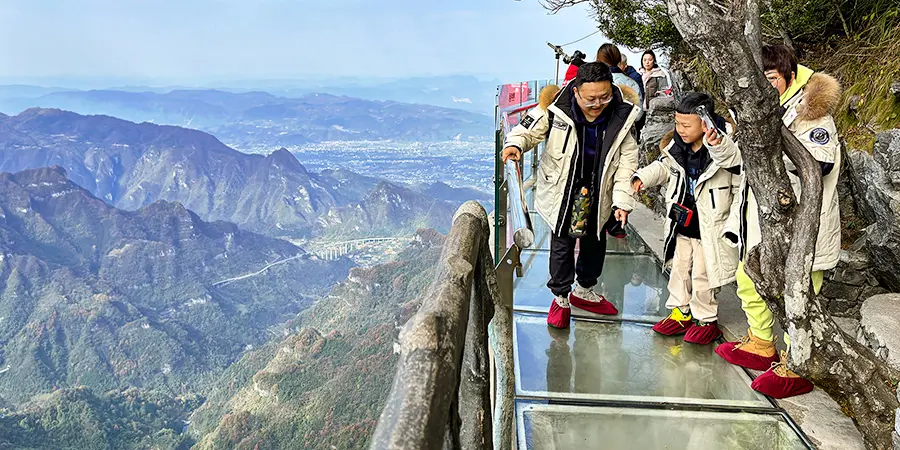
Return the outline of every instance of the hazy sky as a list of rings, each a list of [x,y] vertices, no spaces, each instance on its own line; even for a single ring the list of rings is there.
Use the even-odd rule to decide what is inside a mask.
[[[41,77],[107,77],[156,79],[162,82],[203,83],[217,80],[325,76],[364,76],[397,77],[425,75],[470,74],[506,80],[552,78],[555,64],[546,42],[567,43],[597,30],[586,9],[580,6],[549,16],[536,0],[324,0],[320,2],[293,0],[4,0],[0,15],[0,77],[7,80]],[[566,50],[580,49],[592,56],[604,38],[598,34]]]

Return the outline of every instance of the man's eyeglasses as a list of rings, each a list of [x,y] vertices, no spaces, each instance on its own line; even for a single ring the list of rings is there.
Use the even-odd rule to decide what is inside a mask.
[[[770,73],[766,73],[766,77],[769,82],[774,85],[778,83],[779,80],[784,78],[778,73],[776,72],[768,72]]]
[[[575,92],[577,97],[583,102],[583,106],[588,108],[597,107],[607,104],[611,102],[613,98],[611,93],[604,97],[598,97],[587,99],[582,97],[577,90]]]

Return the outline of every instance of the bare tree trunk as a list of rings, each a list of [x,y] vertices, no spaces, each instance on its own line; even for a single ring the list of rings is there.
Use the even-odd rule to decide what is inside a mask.
[[[762,74],[759,52],[759,9],[756,0],[732,0],[731,9],[723,14],[709,3],[702,0],[667,0],[670,17],[685,40],[697,48],[714,71],[720,74],[725,98],[737,112],[738,123],[736,140],[740,143],[749,184],[759,203],[763,242],[752,250],[745,265],[758,290],[791,336],[791,355],[789,365],[800,374],[809,378],[847,408],[863,435],[869,448],[890,448],[894,412],[898,404],[892,386],[899,377],[869,350],[843,334],[811,292],[810,273],[818,230],[822,191],[821,167],[781,122],[776,94]],[[788,180],[782,157],[783,150],[796,165],[803,188],[799,206]]]
[[[762,42],[761,36],[762,32],[760,15],[759,0],[747,0],[743,10],[744,20],[744,37],[749,49],[752,53],[757,66],[761,69],[763,68],[761,52]]]

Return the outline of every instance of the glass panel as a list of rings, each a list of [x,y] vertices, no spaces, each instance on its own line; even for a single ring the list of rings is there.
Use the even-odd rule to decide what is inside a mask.
[[[533,230],[535,234],[535,243],[529,250],[549,250],[550,238],[551,231],[546,223],[540,215],[533,211],[533,206],[529,205],[530,211],[529,215],[530,215]]]
[[[578,450],[591,448],[616,449],[717,450],[804,450],[808,448],[780,415],[690,411],[681,411],[552,405],[536,403],[519,403],[517,407],[518,440],[520,449],[537,449]]]
[[[713,345],[703,346],[685,343],[682,337],[667,337],[654,332],[649,325],[626,322],[601,322],[574,320],[568,331],[548,327],[544,315],[515,313],[514,332],[518,395],[556,398],[637,401],[756,407],[771,406],[766,398],[749,388],[750,380],[742,370],[729,364],[715,354]]]
[[[597,290],[620,310],[619,316],[601,316],[575,308],[571,309],[575,317],[609,318],[632,320],[654,323],[668,315],[665,305],[668,295],[666,278],[661,272],[654,257],[647,255],[607,254],[602,275]],[[515,279],[514,308],[538,312],[548,311],[552,296],[546,285],[549,280],[549,251],[522,251],[521,258],[524,270],[524,277]]]
[[[525,193],[526,202],[532,222],[533,230],[535,233],[535,244],[527,250],[549,250],[551,230],[546,222],[535,210],[534,205],[533,190],[530,190]],[[630,253],[643,254],[650,253],[649,249],[640,238],[635,230],[628,224],[626,238],[620,238],[607,237],[607,253]]]

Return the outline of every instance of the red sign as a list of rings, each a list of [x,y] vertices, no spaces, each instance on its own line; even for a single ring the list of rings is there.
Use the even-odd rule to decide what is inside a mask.
[[[531,94],[529,83],[525,82],[520,83],[508,84],[502,86],[498,102],[498,106],[502,109],[516,106],[527,103],[529,101]]]

